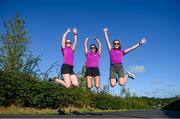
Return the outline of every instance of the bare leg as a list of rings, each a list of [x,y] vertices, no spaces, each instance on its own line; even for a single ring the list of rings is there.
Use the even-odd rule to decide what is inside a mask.
[[[86,80],[87,88],[90,89],[91,89],[91,84],[92,86],[91,82],[92,78],[91,76],[86,76]]]
[[[71,77],[70,78],[72,86],[78,87],[79,85],[77,78],[78,77],[74,74],[69,76]]]
[[[110,79],[110,81],[111,87],[115,87],[116,83],[116,79]]]
[[[98,76],[94,77],[94,83],[96,88],[99,89],[100,85],[100,78],[101,77]]]
[[[128,79],[128,75],[123,76],[125,77],[120,77],[118,81],[118,82],[120,86],[124,86],[126,82]]]
[[[55,79],[55,81],[59,83],[67,88],[70,88],[71,84],[70,75],[68,74],[63,74],[63,78],[64,80]]]

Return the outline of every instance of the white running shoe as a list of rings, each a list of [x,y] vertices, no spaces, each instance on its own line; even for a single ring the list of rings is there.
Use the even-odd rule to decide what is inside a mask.
[[[135,75],[129,72],[127,72],[128,77],[132,79],[136,78],[135,77]]]

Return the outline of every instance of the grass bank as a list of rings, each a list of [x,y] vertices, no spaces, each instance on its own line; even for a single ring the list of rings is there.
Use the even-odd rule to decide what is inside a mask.
[[[41,109],[29,107],[20,107],[12,105],[13,106],[3,107],[5,106],[0,106],[0,114],[6,114],[4,115],[8,114],[6,115],[13,114],[11,115],[16,114],[59,114],[58,111],[58,109],[51,109],[47,108],[45,109]],[[82,112],[80,113],[87,112],[111,112],[124,111],[128,111],[126,110],[103,110],[91,108],[82,108],[82,109],[71,107],[67,107],[69,108],[62,108],[64,109],[66,114],[68,114],[75,111],[76,112]]]
[[[0,108],[0,114],[58,114],[57,110],[55,109],[47,109],[49,108],[43,109],[39,109],[28,107],[22,107],[24,108],[15,106],[10,106],[6,107],[2,106]]]

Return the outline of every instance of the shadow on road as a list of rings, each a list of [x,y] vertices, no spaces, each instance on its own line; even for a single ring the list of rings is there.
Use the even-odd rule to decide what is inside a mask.
[[[94,113],[90,112],[86,113],[82,113],[75,111],[73,112],[72,113],[72,114],[79,115],[89,115],[98,116],[102,116],[104,114]]]
[[[91,117],[104,117],[102,118],[107,117],[120,117],[127,118],[125,117],[132,118],[179,118],[180,116],[180,112],[175,111],[161,110],[135,110],[133,111],[117,112],[104,112],[94,113],[96,112],[92,113],[91,112],[89,113],[85,113],[75,112],[71,113],[76,116]]]
[[[180,117],[180,100],[177,100],[173,102],[166,106],[162,108],[162,110],[164,113],[166,115],[171,118],[175,118],[173,117],[178,118]]]
[[[165,114],[163,115],[167,115],[168,118],[180,118],[180,112],[176,111],[168,110],[163,110],[161,111]]]
[[[165,110],[171,110],[180,111],[180,99],[178,100],[177,100],[162,108]]]

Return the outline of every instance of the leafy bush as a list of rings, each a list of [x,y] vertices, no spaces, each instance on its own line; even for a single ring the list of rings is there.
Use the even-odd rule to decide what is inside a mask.
[[[81,108],[86,107],[98,108],[99,109],[106,110],[113,109],[111,110],[128,109],[160,109],[159,105],[162,107],[167,105],[176,100],[176,98],[168,99],[151,98],[143,97],[134,97],[124,98],[116,96],[113,96],[102,91],[101,93],[94,94],[85,90],[81,87],[72,89],[67,89],[57,84],[49,83],[49,82],[38,79],[38,78],[26,73],[9,73],[0,71],[0,106],[5,106],[16,105],[25,107],[48,108],[68,107],[70,107],[68,106]]]
[[[60,106],[67,106],[71,105],[75,106],[82,107],[90,102],[86,91],[81,90],[80,88],[73,89],[66,89],[63,87],[59,85],[53,84],[46,81],[42,81],[35,78],[35,77],[28,75],[30,74],[17,73],[9,74],[11,73],[0,72],[0,95],[0,105],[9,106],[13,104],[16,105],[25,106],[29,106],[43,108],[48,107],[53,108],[57,108]]]

